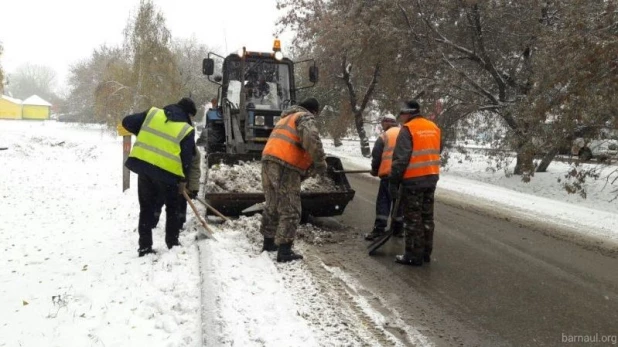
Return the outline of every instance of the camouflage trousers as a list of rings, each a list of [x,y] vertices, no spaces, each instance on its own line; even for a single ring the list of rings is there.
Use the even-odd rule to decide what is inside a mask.
[[[404,190],[402,199],[404,219],[405,243],[405,253],[414,257],[420,257],[424,255],[431,255],[433,248],[433,238],[435,225],[434,222],[434,198],[436,187],[424,187],[404,186]]]
[[[301,200],[300,196],[301,184],[301,174],[294,170],[272,161],[262,161],[262,183],[265,196],[265,207],[262,216],[262,222],[260,231],[265,238],[274,238],[277,245],[294,242],[296,231],[301,219]]]

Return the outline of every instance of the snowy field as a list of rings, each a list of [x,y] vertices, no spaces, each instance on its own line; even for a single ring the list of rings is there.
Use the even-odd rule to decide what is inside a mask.
[[[10,147],[0,153],[1,172],[0,239],[3,249],[0,259],[0,346],[201,346],[203,342],[216,346],[378,346],[387,341],[399,345],[386,331],[379,332],[385,339],[378,342],[368,329],[381,330],[385,319],[356,298],[347,303],[323,287],[307,267],[316,265],[328,274],[327,281],[342,281],[351,289],[360,286],[339,269],[329,268],[315,259],[277,265],[272,254],[260,253],[259,216],[241,219],[225,224],[211,224],[219,241],[194,241],[199,225],[189,210],[186,230],[181,233],[182,246],[169,251],[164,245],[164,216],[154,232],[154,248],[160,253],[142,258],[136,257],[138,209],[136,179],[132,174],[131,190],[121,192],[122,145],[120,139],[93,126],[88,127],[52,122],[0,121],[0,147]],[[454,154],[439,183],[440,191],[461,194],[541,220],[554,220],[565,225],[581,225],[580,231],[617,241],[618,225],[617,202],[608,202],[613,194],[599,182],[590,182],[588,199],[564,193],[555,179],[564,174],[565,164],[553,163],[548,174],[535,176],[531,183],[521,183],[518,178],[486,171],[487,164],[481,155],[459,162]],[[369,159],[361,157],[357,143],[350,142],[336,149],[328,139],[325,143],[328,152],[342,156],[346,168],[369,168]],[[329,238],[328,233],[307,224],[298,231],[309,243],[319,243]],[[416,329],[408,326],[405,330],[409,340],[423,346],[429,344]],[[356,310],[360,309],[371,321],[359,321]],[[297,244],[302,252],[305,247],[302,241]]]
[[[22,121],[0,121],[0,147],[10,147],[0,152],[1,174],[0,242],[3,254],[0,258],[0,346],[198,346],[201,334],[200,303],[199,271],[196,246],[191,244],[196,232],[183,232],[180,240],[188,246],[168,251],[164,244],[163,217],[154,233],[154,245],[160,255],[137,258],[137,222],[139,213],[135,176],[130,190],[122,194],[121,183],[122,147],[120,139],[105,133],[95,127],[81,127],[52,122]]]

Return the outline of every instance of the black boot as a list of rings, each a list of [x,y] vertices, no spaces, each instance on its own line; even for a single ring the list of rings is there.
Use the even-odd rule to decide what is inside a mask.
[[[404,236],[403,225],[393,225],[395,226],[391,226],[391,228],[393,231],[393,236],[399,238],[403,238]]]
[[[262,252],[264,251],[271,252],[276,251],[278,250],[278,246],[275,243],[275,242],[274,238],[264,238],[263,243],[263,247]]]
[[[402,255],[397,255],[394,262],[406,265],[417,266],[422,266],[423,264],[423,258],[421,257],[416,257],[406,253]]]
[[[181,246],[181,245],[178,239],[174,239],[176,240],[166,240],[166,242],[168,249],[171,249],[176,246]]]
[[[146,247],[148,248],[138,249],[138,256],[141,257],[142,257],[148,254],[157,254],[155,253],[157,252],[150,247]]]
[[[292,243],[287,243],[283,244],[280,244],[278,250],[277,258],[277,262],[287,262],[296,260],[301,259],[303,259],[303,256],[292,251]]]
[[[372,241],[380,237],[386,233],[386,231],[384,230],[374,228],[372,231],[364,236],[365,240],[370,241]]]

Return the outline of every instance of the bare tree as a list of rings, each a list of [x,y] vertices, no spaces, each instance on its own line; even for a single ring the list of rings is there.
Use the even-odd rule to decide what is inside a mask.
[[[95,117],[97,89],[102,94],[101,88],[114,84],[114,79],[110,79],[110,72],[113,66],[120,64],[129,67],[128,58],[120,48],[101,46],[93,51],[90,57],[72,65],[69,72],[68,83],[70,87],[67,99],[67,110],[72,116],[71,118],[81,122],[104,122],[107,115],[107,110],[112,106],[106,101],[101,103],[101,108],[98,113],[101,117],[99,118]],[[115,94],[111,90],[108,94]]]
[[[202,59],[207,57],[209,51],[209,47],[200,43],[194,38],[184,39],[175,40],[172,45],[172,52],[177,65],[180,78],[180,85],[181,93],[185,96],[190,96],[196,103],[199,109],[217,95],[217,89],[216,85],[207,81],[201,70]]]
[[[131,18],[124,32],[125,38],[121,52],[118,52],[118,59],[114,59],[108,62],[102,75],[102,79],[95,88],[95,116],[111,126],[115,126],[125,114],[144,110],[153,106],[162,106],[176,101],[182,96],[180,72],[171,49],[171,35],[165,24],[165,19],[150,0],[141,0],[136,17]]]
[[[27,63],[17,68],[15,72],[11,74],[10,84],[8,88],[14,97],[24,99],[33,95],[37,95],[47,100],[52,100],[55,96],[54,90],[56,79],[56,72],[51,68],[46,66]]]

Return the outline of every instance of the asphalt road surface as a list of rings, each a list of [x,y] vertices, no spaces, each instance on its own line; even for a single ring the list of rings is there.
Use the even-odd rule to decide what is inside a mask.
[[[523,223],[487,208],[470,208],[467,201],[450,197],[446,192],[438,191],[436,206],[436,229],[432,262],[420,268],[394,264],[394,256],[403,251],[403,239],[392,239],[371,258],[367,254],[362,234],[371,230],[375,214],[374,203],[379,183],[365,175],[347,175],[357,195],[346,209],[344,215],[336,218],[344,227],[341,243],[323,245],[312,250],[326,265],[338,267],[356,279],[386,307],[395,308],[399,316],[406,324],[414,327],[438,346],[557,346],[582,336],[598,337],[599,342],[588,344],[593,346],[612,345],[611,338],[618,336],[618,256],[616,250],[594,248],[594,242],[576,242],[560,236],[560,230],[551,228],[551,223]],[[606,337],[611,339],[602,344],[601,339]],[[586,343],[570,343],[579,346]]]

